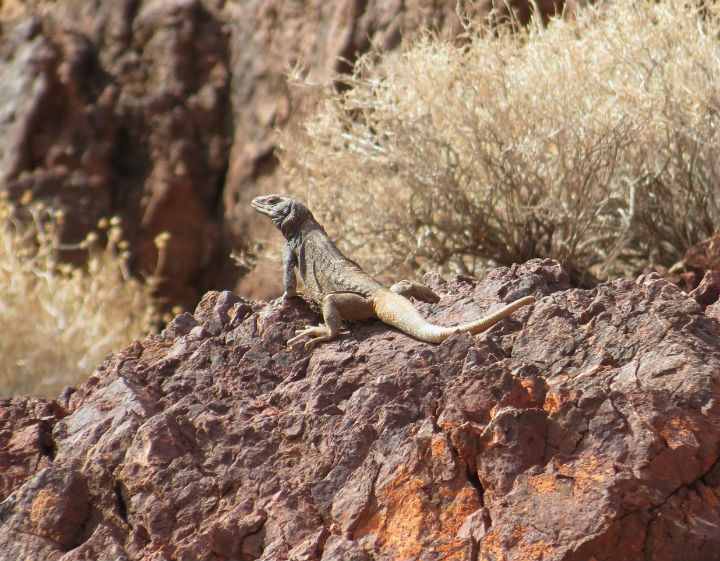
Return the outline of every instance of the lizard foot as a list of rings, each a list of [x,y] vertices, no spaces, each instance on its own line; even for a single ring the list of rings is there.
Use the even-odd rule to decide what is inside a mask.
[[[291,346],[305,337],[315,336],[304,344],[304,350],[308,351],[312,350],[317,343],[331,340],[335,337],[327,326],[323,325],[319,325],[317,326],[309,326],[305,329],[297,330],[295,336],[287,341],[287,345]]]
[[[431,303],[435,303],[439,301],[440,297],[426,285],[414,281],[404,280],[396,283],[390,287],[390,290],[409,299],[413,297],[421,301]]]

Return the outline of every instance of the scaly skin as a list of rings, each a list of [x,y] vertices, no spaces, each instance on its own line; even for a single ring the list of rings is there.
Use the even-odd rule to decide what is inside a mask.
[[[338,336],[343,320],[349,321],[376,318],[420,340],[432,343],[439,343],[456,332],[478,333],[491,327],[516,310],[535,301],[533,296],[522,297],[489,316],[453,327],[445,327],[430,323],[422,316],[409,300],[411,296],[426,302],[437,302],[440,298],[426,286],[412,281],[401,281],[388,289],[361,269],[357,264],[345,257],[329,238],[307,207],[293,199],[279,195],[255,197],[251,203],[254,209],[270,218],[288,241],[282,256],[284,291],[284,301],[296,295],[296,283],[295,268],[297,268],[311,299],[322,308],[324,323],[297,331],[295,336],[288,341],[288,346],[307,338],[303,348],[310,351],[319,342],[331,340]]]

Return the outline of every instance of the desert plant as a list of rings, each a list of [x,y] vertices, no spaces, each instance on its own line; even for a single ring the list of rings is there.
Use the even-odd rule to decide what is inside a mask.
[[[16,206],[3,197],[0,201],[0,337],[0,396],[26,394],[55,397],[64,386],[77,384],[87,378],[108,352],[118,349],[150,331],[156,318],[149,287],[130,277],[127,268],[127,249],[122,237],[119,220],[101,221],[100,228],[105,230],[106,243],[98,244],[99,236],[94,233],[71,249],[85,248],[89,255],[84,266],[72,266],[62,261],[63,251],[69,248],[60,243],[61,212],[27,201],[20,214]]]
[[[507,265],[534,257],[552,257],[561,260],[579,285],[677,262],[689,246],[711,234],[720,217],[718,150],[720,146],[720,19],[715,3],[700,8],[694,3],[620,0],[579,10],[573,18],[525,28],[469,26],[464,41],[450,43],[427,34],[394,53],[359,59],[343,90],[333,92],[300,133],[287,137],[284,160],[290,168],[290,190],[311,205],[332,235],[376,274],[392,270],[393,277],[434,268],[448,272],[475,273],[488,264]]]

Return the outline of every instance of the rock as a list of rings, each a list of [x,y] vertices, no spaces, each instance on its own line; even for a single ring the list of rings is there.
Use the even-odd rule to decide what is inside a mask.
[[[453,3],[321,1],[287,2],[276,0],[195,0],[100,2],[39,0],[0,3],[0,188],[19,200],[26,191],[65,214],[63,241],[78,242],[104,217],[120,216],[133,252],[133,270],[144,275],[155,274],[157,293],[168,307],[177,303],[191,310],[207,289],[232,286],[248,269],[236,266],[229,250],[244,247],[250,227],[256,240],[260,229],[247,203],[255,194],[278,191],[283,179],[276,155],[278,130],[295,125],[311,110],[340,71],[348,71],[356,58],[372,48],[395,49],[404,37],[428,27],[449,38],[464,30]],[[288,82],[288,68],[295,68],[318,88],[292,88]],[[277,283],[254,279],[249,286],[262,296],[280,292]],[[493,4],[461,2],[459,8],[481,18]],[[159,253],[154,241],[164,231],[172,235]],[[81,259],[79,251],[67,258]]]
[[[719,233],[695,245],[687,251],[684,260],[685,265],[688,269],[700,272],[711,270],[720,274],[720,233]]]
[[[718,290],[720,275],[720,233],[718,233],[688,249],[682,262],[678,263],[667,275],[668,280],[679,286],[687,292],[695,294],[696,299],[704,306],[702,300],[710,299],[709,304],[717,300],[717,296],[701,296],[709,290],[712,294]],[[711,272],[711,276],[706,275]]]
[[[51,465],[56,452],[55,445],[51,435],[54,425],[66,414],[63,408],[57,401],[35,398],[13,398],[0,400],[0,484],[0,500],[4,500],[12,490],[24,483],[31,474]]]
[[[0,516],[7,533],[12,536],[29,536],[18,552],[29,552],[34,549],[33,542],[37,542],[41,549],[45,549],[47,543],[52,543],[59,551],[67,551],[75,546],[84,529],[90,508],[86,478],[74,469],[62,467],[57,470],[54,466],[42,469],[15,492],[10,499],[0,504]]]
[[[68,34],[56,41],[51,39],[40,17],[34,16],[15,28],[0,46],[0,101],[0,181],[14,198],[20,198],[25,191],[29,191],[55,208],[66,210],[65,235],[68,240],[79,241],[87,231],[96,227],[98,219],[111,213],[111,166],[109,161],[117,128],[114,112],[116,90],[103,76],[98,64],[95,48],[86,36]]]
[[[695,300],[704,308],[713,304],[717,303],[720,293],[720,266],[717,270],[713,269],[707,270],[696,288],[689,292],[689,296]]]
[[[65,392],[60,401],[14,399],[0,402],[0,451],[4,490],[0,507],[0,559],[257,559],[388,560],[392,559],[701,560],[720,557],[720,379],[720,344],[717,321],[705,314],[697,301],[655,274],[603,284],[590,291],[569,288],[567,275],[556,262],[535,260],[522,265],[490,271],[485,279],[425,277],[426,282],[443,297],[438,304],[417,304],[434,322],[456,323],[492,310],[527,290],[539,300],[476,337],[458,333],[439,345],[425,344],[373,320],[352,325],[347,333],[307,354],[295,355],[284,343],[296,329],[319,319],[303,301],[248,302],[230,293],[208,293],[192,318],[179,316],[161,336],[152,336],[110,356],[83,386]]]

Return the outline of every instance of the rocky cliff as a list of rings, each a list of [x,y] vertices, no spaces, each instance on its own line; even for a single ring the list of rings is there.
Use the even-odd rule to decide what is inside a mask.
[[[694,297],[654,275],[604,284],[591,291],[570,289],[565,271],[553,261],[534,261],[513,268],[492,270],[483,281],[462,276],[448,282],[432,275],[425,280],[443,297],[437,305],[418,304],[437,323],[457,323],[491,310],[517,293],[533,292],[539,300],[480,336],[456,335],[437,346],[419,342],[374,320],[353,325],[348,333],[306,355],[295,354],[283,344],[294,330],[319,319],[300,299],[284,309],[279,302],[250,302],[230,293],[209,292],[194,313],[177,316],[161,334],[136,343],[109,357],[81,388],[67,390],[58,400],[15,398],[0,403],[0,560],[46,559],[363,560],[703,560],[720,558],[720,344],[717,302],[705,307],[715,282],[709,276]]]

